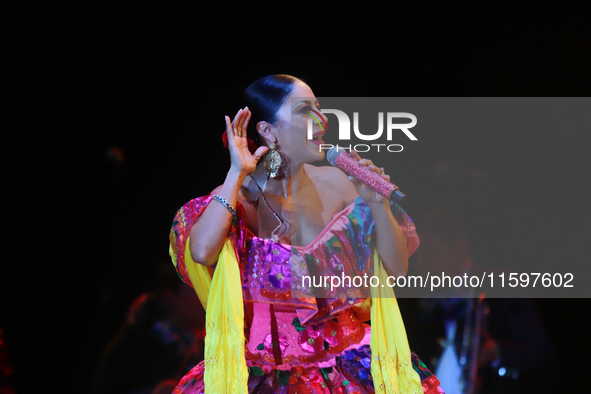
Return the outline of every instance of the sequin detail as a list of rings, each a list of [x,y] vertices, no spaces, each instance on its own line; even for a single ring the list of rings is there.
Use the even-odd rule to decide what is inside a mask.
[[[286,246],[254,236],[246,227],[245,207],[237,203],[235,218],[230,229],[229,236],[235,244],[239,263],[245,308],[252,311],[245,326],[247,343],[244,351],[250,373],[248,383],[249,392],[261,394],[274,393],[375,393],[371,376],[371,354],[369,346],[370,327],[362,322],[369,321],[369,305],[365,296],[355,289],[345,287],[319,294],[311,294],[309,289],[294,286],[294,276],[310,273],[333,275],[342,272],[352,275],[361,275],[372,270],[372,251],[375,244],[375,224],[368,206],[360,198],[336,216],[328,227],[307,247]],[[184,250],[190,229],[210,202],[210,195],[189,201],[176,213],[170,235],[170,254],[179,275],[186,283],[191,284],[185,265]],[[205,363],[200,363],[181,380],[174,393],[202,393]],[[400,207],[394,204],[391,209],[406,238],[409,256],[419,244],[413,222]],[[426,393],[438,393],[439,382],[413,354],[413,366],[420,375]],[[270,304],[276,307],[272,316]],[[321,295],[328,298],[315,298]]]
[[[317,366],[304,367],[300,366],[290,368],[286,370],[273,370],[267,373],[258,367],[249,368],[248,390],[249,394],[268,394],[277,393],[290,394],[295,393],[324,394],[344,394],[348,393],[369,394],[376,394],[371,373],[371,362],[372,356],[370,347],[366,345],[359,348],[346,351],[340,356],[336,357],[334,366],[321,368]],[[204,394],[203,376],[205,368],[204,363],[200,363],[181,379],[173,394]],[[433,375],[422,381],[424,394],[444,394],[437,379]],[[424,369],[424,365],[416,355],[412,352],[412,364],[414,369],[420,373],[431,373]]]

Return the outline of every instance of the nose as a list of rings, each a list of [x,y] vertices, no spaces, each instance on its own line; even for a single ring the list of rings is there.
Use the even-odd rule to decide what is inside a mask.
[[[321,119],[327,126],[328,122],[328,119],[326,115],[324,115],[319,109],[320,117],[321,115]]]
[[[313,109],[315,110],[312,110],[315,116],[318,120],[317,122],[322,128],[327,129],[327,126],[328,118],[322,113],[317,109]]]

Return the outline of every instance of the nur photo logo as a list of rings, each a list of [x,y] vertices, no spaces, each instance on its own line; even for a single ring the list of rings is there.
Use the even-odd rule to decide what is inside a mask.
[[[395,133],[402,132],[410,141],[416,141],[419,139],[409,130],[417,125],[417,117],[411,113],[405,112],[377,112],[378,122],[377,131],[370,133],[366,130],[362,132],[359,125],[359,112],[353,112],[353,123],[345,111],[337,109],[321,109],[319,112],[311,108],[307,125],[307,138],[311,141],[314,137],[314,121],[320,126],[321,130],[326,133],[328,129],[324,114],[330,114],[335,116],[338,126],[338,146],[343,149],[348,150],[353,150],[357,152],[368,152],[375,149],[378,153],[382,149],[389,152],[401,152],[404,147],[400,144],[390,143],[393,139]],[[376,143],[367,144],[368,143],[356,144],[351,143],[352,136],[351,129],[355,138],[362,141],[375,141]],[[335,146],[332,144],[319,144],[319,150],[329,150]],[[407,120],[407,123],[400,123],[395,121],[398,120]],[[386,143],[377,143],[378,141],[384,141],[384,133]]]

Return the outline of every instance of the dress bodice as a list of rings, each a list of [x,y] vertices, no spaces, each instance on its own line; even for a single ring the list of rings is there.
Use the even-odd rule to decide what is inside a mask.
[[[349,294],[326,294],[323,289],[313,289],[309,286],[302,286],[301,279],[313,273],[335,274],[348,268],[352,269],[356,259],[349,237],[353,234],[350,217],[356,205],[352,204],[337,214],[310,245],[300,247],[281,244],[257,237],[248,231],[245,253],[240,259],[244,301],[249,302],[246,315],[247,329],[246,364],[266,369],[273,366],[288,367],[319,363],[324,366],[330,366],[336,357],[348,349],[369,344],[370,334],[369,326],[363,323],[351,305],[364,302],[351,288]],[[360,273],[363,265],[353,270]],[[319,298],[332,295],[336,297]]]
[[[342,273],[362,275],[371,271],[371,229],[363,227],[364,220],[360,220],[364,214],[363,205],[360,199],[337,214],[308,246],[290,246],[257,237],[246,229],[245,249],[240,258],[244,301],[249,302],[272,303],[296,307],[301,324],[318,323],[362,300],[362,293],[353,287],[339,287],[333,290],[312,286],[319,283],[324,276],[328,277],[335,275],[341,277]]]
[[[264,394],[296,392],[325,393],[372,393],[381,390],[433,394],[443,394],[437,379],[409,349],[397,304],[381,298],[380,291],[372,290],[373,300],[349,284],[329,288],[303,284],[302,279],[306,276],[316,277],[345,275],[358,276],[371,273],[375,259],[378,267],[382,264],[375,250],[375,224],[368,206],[360,198],[337,214],[308,246],[285,245],[257,237],[247,229],[244,207],[239,203],[228,236],[232,242],[225,242],[219,275],[214,275],[216,267],[196,267],[190,258],[187,244],[191,227],[199,218],[211,200],[210,195],[190,200],[176,214],[170,234],[170,255],[181,279],[191,286],[199,284],[195,289],[203,303],[212,306],[211,328],[206,339],[206,359],[184,376],[175,389],[174,394],[204,394],[206,384],[217,385],[221,380],[207,380],[208,376],[235,379],[237,369],[236,360],[242,358],[230,350],[241,352],[241,346],[230,348],[218,343],[223,338],[232,337],[235,343],[244,343],[245,362],[248,367],[248,393]],[[244,305],[244,324],[221,320],[223,326],[228,329],[221,338],[219,320],[214,313],[220,313],[220,300],[233,300],[238,283],[242,286],[242,301]],[[414,225],[406,213],[394,203],[391,211],[405,236],[409,257],[419,244]],[[244,328],[243,340],[236,339],[237,331],[231,331],[232,327]],[[234,246],[236,258],[228,259],[228,245]],[[207,360],[207,345],[209,336],[214,351]],[[215,298],[210,297],[210,286],[217,279]],[[227,305],[233,311],[240,310],[240,303]],[[220,282],[227,272],[231,273],[229,280]],[[226,360],[220,369],[219,356]],[[366,323],[371,319],[372,327]]]
[[[245,225],[245,213],[242,205],[238,204],[236,217],[229,234],[235,244],[240,268],[245,314],[246,360],[249,365],[264,368],[334,362],[334,358],[346,350],[369,344],[370,336],[369,325],[362,323],[369,320],[369,291],[365,292],[352,283],[334,287],[317,287],[322,278],[350,276],[355,277],[371,276],[373,267],[373,250],[375,246],[375,225],[369,206],[358,197],[354,202],[337,214],[309,245],[301,246],[285,245],[255,236]],[[171,233],[171,254],[179,275],[186,283],[191,284],[186,270],[183,252],[190,228],[199,217],[212,198],[205,196],[190,201],[177,213]],[[406,213],[394,203],[391,210],[406,237],[409,255],[417,248],[418,242],[414,225]]]

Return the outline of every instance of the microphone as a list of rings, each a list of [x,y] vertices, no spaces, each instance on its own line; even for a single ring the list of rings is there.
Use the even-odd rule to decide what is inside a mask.
[[[385,198],[396,203],[401,203],[405,200],[406,196],[399,190],[397,186],[384,179],[381,175],[376,173],[361,165],[342,148],[337,145],[330,149],[327,153],[327,159],[331,165],[339,168],[348,174],[352,176]]]

